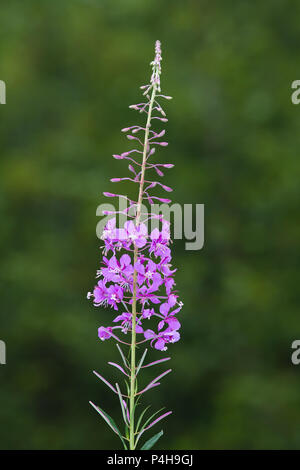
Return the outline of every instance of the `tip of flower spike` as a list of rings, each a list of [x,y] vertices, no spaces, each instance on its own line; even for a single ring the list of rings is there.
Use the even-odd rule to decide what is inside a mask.
[[[121,178],[111,178],[110,181],[113,182],[120,182],[121,180]]]
[[[103,195],[106,197],[116,197],[116,194],[115,194],[108,192],[103,192]]]
[[[113,154],[113,158],[118,159],[123,159],[124,158],[123,155]]]

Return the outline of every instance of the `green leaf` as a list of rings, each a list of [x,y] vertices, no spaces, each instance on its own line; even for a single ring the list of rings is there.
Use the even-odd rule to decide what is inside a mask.
[[[129,385],[127,381],[128,380],[123,381],[125,382],[127,393],[128,397],[130,394],[130,390]]]
[[[150,416],[143,425],[137,436],[137,438],[135,444],[136,445],[143,434],[146,430],[146,427],[155,416],[165,408],[164,406],[163,408],[157,411]]]
[[[150,450],[156,443],[163,434],[163,430],[161,430],[161,431],[145,442],[143,446],[142,446],[140,450]]]
[[[116,388],[118,393],[121,409],[123,417],[123,419],[126,425],[128,424],[129,425],[126,414],[125,405],[124,407],[122,395],[118,383],[116,383]]]
[[[146,348],[139,363],[137,368],[135,376],[137,376],[142,365],[144,361],[145,357],[147,353],[147,349]]]
[[[124,355],[122,350],[118,343],[116,343],[116,345],[123,361],[124,365],[128,368],[129,366],[128,362]]]
[[[147,410],[149,409],[151,405],[150,405],[146,407],[142,412],[138,420],[136,428],[136,432],[138,432],[142,419]]]
[[[147,419],[143,425],[141,430],[144,430],[145,428],[156,415],[165,409],[165,407],[162,408],[154,413]]]
[[[114,420],[103,410],[97,405],[90,401],[89,403],[93,406],[93,407],[100,415],[106,422],[116,434],[118,434],[119,437],[122,442],[124,449],[127,450],[127,447],[122,435],[121,434]]]

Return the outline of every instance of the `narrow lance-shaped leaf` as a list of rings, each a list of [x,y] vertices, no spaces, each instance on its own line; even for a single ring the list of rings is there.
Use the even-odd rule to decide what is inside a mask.
[[[153,447],[163,434],[163,430],[162,430],[144,443],[144,444],[141,448],[141,450],[149,450]]]
[[[149,409],[151,405],[148,405],[142,412],[140,416],[139,417],[136,427],[136,431],[138,431],[143,417],[148,409]]]
[[[126,412],[126,415],[128,423],[130,424],[130,416],[128,407],[125,400],[123,398],[122,402],[123,401],[124,408]]]
[[[127,419],[126,412],[123,401],[122,396],[119,385],[116,382],[116,387],[118,394],[121,407],[123,418],[125,424],[129,424],[129,421]]]
[[[149,429],[156,424],[156,423],[165,418],[171,414],[172,414],[172,411],[168,411],[170,412],[167,412],[162,415],[156,419],[143,429],[146,430],[148,430]]]
[[[154,384],[160,379],[172,371],[172,369],[170,369],[166,371],[158,376],[150,382],[146,388]]]
[[[156,419],[147,426],[146,425],[149,421],[150,420],[152,419],[154,415],[152,415],[152,417],[145,423],[144,427],[137,437],[136,444],[137,444],[140,438],[145,431],[149,429],[153,426],[158,422],[166,417],[172,413],[172,411],[165,413]]]
[[[143,368],[146,368],[151,366],[156,365],[160,363],[162,363],[171,359],[171,357],[166,357],[168,358],[163,358],[155,361],[145,365],[140,366]]]
[[[122,442],[124,449],[127,450],[127,447],[125,442],[116,424],[112,418],[98,406],[94,404],[94,403],[90,401],[91,406],[95,409],[106,422],[110,427],[119,437]]]
[[[139,363],[136,371],[136,376],[137,376],[140,370],[140,368],[141,368],[147,353],[147,349],[146,348]]]
[[[148,384],[147,387],[146,387],[141,391],[136,394],[136,395],[140,395],[151,389],[160,385],[160,383],[155,383],[153,384]]]
[[[120,365],[116,363],[112,362],[108,362],[108,364],[113,366],[119,369],[122,373],[128,377],[128,375]]]
[[[117,342],[116,345],[120,354],[122,359],[125,366],[125,367],[129,368],[128,361],[127,361],[121,348]]]
[[[109,387],[113,392],[117,394],[117,390],[103,377],[98,373],[95,371],[92,372]]]
[[[142,435],[148,428],[147,426],[154,417],[164,409],[165,408],[162,408],[154,413],[146,420],[141,429],[141,430],[137,436],[136,443],[137,444],[139,440]]]

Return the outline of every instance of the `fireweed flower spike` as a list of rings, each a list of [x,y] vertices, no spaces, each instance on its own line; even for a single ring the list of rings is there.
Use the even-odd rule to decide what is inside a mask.
[[[104,245],[102,263],[97,275],[98,281],[92,292],[88,292],[88,298],[92,298],[95,306],[110,307],[113,314],[111,326],[100,326],[98,330],[98,338],[103,341],[110,339],[116,340],[122,363],[108,362],[121,374],[122,384],[124,379],[127,387],[123,391],[118,383],[112,384],[94,370],[96,376],[117,395],[120,404],[124,430],[121,431],[113,419],[97,405],[90,403],[111,428],[120,438],[125,449],[134,450],[146,431],[169,415],[172,411],[158,412],[146,418],[148,407],[137,416],[137,406],[143,394],[160,385],[160,380],[170,373],[171,369],[161,373],[149,383],[139,388],[140,375],[144,368],[159,366],[171,357],[164,357],[144,364],[147,350],[141,351],[144,343],[161,352],[166,351],[171,343],[177,342],[180,338],[180,323],[176,316],[182,308],[175,286],[174,275],[176,271],[171,265],[170,232],[170,223],[160,215],[142,212],[145,203],[154,204],[154,199],[168,204],[171,200],[150,195],[153,188],[158,188],[169,193],[173,189],[159,182],[145,177],[146,170],[155,170],[159,178],[163,176],[162,169],[172,168],[173,164],[155,163],[152,158],[159,148],[167,146],[167,142],[160,140],[165,134],[165,130],[151,128],[152,124],[159,125],[167,120],[165,111],[160,103],[161,99],[172,99],[161,94],[161,44],[156,40],[154,60],[151,62],[152,72],[150,83],[141,87],[145,102],[129,106],[133,109],[146,114],[146,122],[121,129],[137,147],[130,151],[112,155],[116,160],[128,160],[131,176],[126,178],[111,178],[112,183],[128,180],[137,185],[137,201],[133,201],[122,195],[105,192],[104,196],[126,198],[130,207],[122,211],[107,211],[103,213],[112,215],[103,231],[102,238]],[[142,445],[141,450],[150,449],[164,432],[160,431]],[[148,233],[146,222],[153,217],[161,226]],[[129,218],[122,227],[117,227],[116,215],[121,212]],[[140,354],[138,359],[136,355],[137,347]],[[124,353],[125,347],[129,347],[128,353]],[[130,216],[129,209],[134,215]]]

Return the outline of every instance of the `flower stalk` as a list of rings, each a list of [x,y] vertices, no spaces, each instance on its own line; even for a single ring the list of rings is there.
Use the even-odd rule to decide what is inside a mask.
[[[161,46],[158,40],[155,46],[155,56],[152,62],[152,76],[149,84],[142,86],[143,94],[147,101],[129,107],[147,115],[145,127],[134,125],[121,130],[126,133],[129,140],[137,142],[137,148],[117,155],[113,155],[114,159],[129,161],[129,171],[135,176],[110,179],[114,182],[129,181],[138,185],[138,198],[136,202],[123,195],[105,192],[105,197],[117,197],[125,199],[129,206],[122,211],[102,211],[106,215],[112,215],[105,226],[102,237],[104,244],[101,270],[97,271],[98,282],[93,291],[88,293],[88,298],[92,298],[95,306],[109,306],[119,313],[113,320],[114,326],[99,326],[98,336],[102,341],[115,338],[122,361],[122,365],[110,361],[109,363],[125,377],[126,391],[122,391],[118,382],[114,386],[97,372],[94,374],[118,397],[125,433],[121,432],[114,420],[98,406],[90,402],[93,407],[120,439],[125,450],[134,450],[146,431],[173,412],[169,411],[157,416],[161,409],[144,420],[149,407],[142,411],[137,420],[135,419],[140,400],[146,392],[160,385],[160,380],[171,372],[171,368],[161,373],[149,383],[138,389],[137,376],[146,367],[158,366],[171,358],[161,358],[144,365],[147,348],[142,354],[137,365],[137,347],[147,342],[158,351],[166,351],[169,344],[177,342],[180,338],[179,330],[181,326],[176,316],[183,304],[178,299],[174,277],[175,270],[171,267],[170,232],[170,223],[152,210],[148,213],[143,212],[146,203],[153,207],[154,201],[169,203],[169,199],[158,197],[151,194],[153,188],[157,187],[169,193],[173,189],[144,175],[147,170],[154,171],[160,177],[164,176],[162,169],[173,168],[173,164],[156,163],[148,162],[158,147],[168,146],[167,142],[159,140],[165,135],[165,129],[158,132],[152,129],[152,123],[167,122],[166,114],[159,102],[160,98],[171,99],[171,97],[160,94],[161,54]],[[160,431],[145,442],[140,449],[147,450],[154,446],[164,431]],[[129,218],[122,227],[117,227],[116,215],[121,213]],[[149,232],[146,223],[155,218],[161,226]],[[122,340],[119,333],[130,334],[130,342]],[[150,321],[156,331],[145,327],[145,323]],[[123,344],[129,348],[128,357],[123,352]],[[143,140],[135,135],[145,134]],[[137,340],[137,335],[142,335],[142,339]]]
[[[134,268],[133,281],[133,292],[132,315],[132,327],[131,350],[131,364],[130,387],[130,449],[135,450],[134,433],[134,413],[135,391],[136,365],[135,361],[136,343],[136,310],[137,278],[137,270]],[[156,83],[153,87],[148,113],[145,131],[143,150],[143,154],[141,176],[139,187],[139,193],[136,214],[135,224],[138,228],[141,214],[141,207],[142,203],[145,174],[147,151],[149,144],[148,140],[151,123],[152,110],[156,92]],[[138,247],[134,244],[134,267],[138,260]]]

